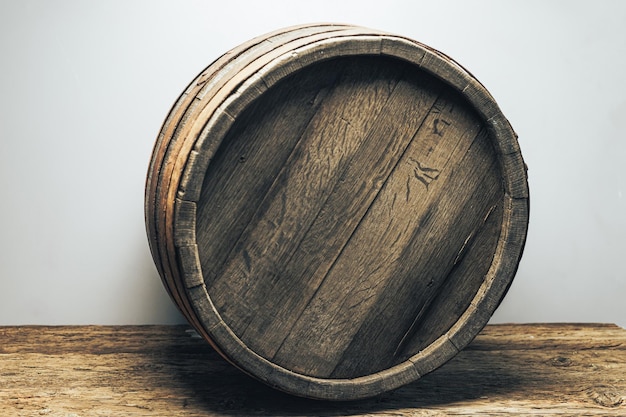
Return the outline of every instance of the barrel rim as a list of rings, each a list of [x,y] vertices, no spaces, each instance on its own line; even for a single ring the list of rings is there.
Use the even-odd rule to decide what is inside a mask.
[[[356,33],[317,41],[286,53],[273,60],[247,79],[211,114],[187,155],[179,156],[185,160],[184,172],[177,186],[177,197],[173,203],[174,222],[170,223],[174,238],[180,272],[185,282],[191,303],[205,333],[228,359],[245,372],[276,388],[301,396],[323,399],[345,400],[369,397],[414,381],[454,357],[485,325],[510,286],[522,255],[527,233],[529,209],[526,171],[515,133],[490,94],[468,71],[440,52],[410,39],[385,33],[373,34],[371,30],[363,29],[363,34]],[[330,59],[349,56],[378,55],[401,59],[433,75],[462,94],[484,120],[489,129],[501,164],[505,197],[505,208],[494,258],[484,281],[469,306],[452,327],[425,349],[404,362],[379,372],[350,379],[317,378],[296,373],[271,362],[251,350],[231,331],[214,306],[204,284],[195,237],[195,227],[181,227],[179,214],[198,201],[200,188],[193,181],[202,181],[211,159],[239,113],[276,83],[304,67]],[[203,154],[202,158],[188,158],[192,152]]]

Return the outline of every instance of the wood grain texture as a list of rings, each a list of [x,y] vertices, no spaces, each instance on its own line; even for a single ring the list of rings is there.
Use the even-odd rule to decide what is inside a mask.
[[[510,286],[524,246],[528,221],[528,195],[526,173],[516,136],[489,93],[472,75],[444,54],[406,38],[352,26],[320,24],[282,30],[254,40],[227,53],[204,71],[172,108],[155,146],[146,187],[146,222],[153,256],[164,282],[177,305],[200,334],[230,362],[270,385],[298,395],[330,399],[354,399],[375,395],[413,381],[451,359],[482,329]]]
[[[314,35],[323,37],[342,30],[344,26],[328,25],[303,25],[276,31],[253,39],[233,49],[218,59],[201,73],[188,87],[175,104],[163,125],[155,146],[146,184],[146,222],[151,244],[152,253],[162,278],[172,297],[183,314],[201,330],[201,326],[195,319],[193,308],[189,303],[176,268],[176,255],[168,226],[168,216],[173,214],[172,200],[177,192],[177,185],[171,186],[172,181],[176,182],[181,173],[179,154],[190,142],[186,138],[203,112],[212,112],[211,101],[236,76],[242,77],[244,70],[249,68],[251,63],[255,62],[287,44],[301,45],[309,41],[307,36]],[[249,71],[256,71],[253,66]],[[241,81],[234,81],[235,85]]]
[[[626,416],[626,330],[610,324],[527,324],[527,325],[488,325],[466,349],[436,371],[404,387],[368,400],[341,402],[316,401],[290,396],[270,388],[245,375],[224,361],[200,338],[186,326],[156,326],[0,327],[0,416],[15,417],[50,416],[57,417],[127,416],[335,416],[508,416],[531,415],[552,416],[575,415],[598,416]]]

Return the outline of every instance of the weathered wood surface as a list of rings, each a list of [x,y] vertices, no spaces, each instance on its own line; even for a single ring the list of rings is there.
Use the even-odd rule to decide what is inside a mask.
[[[379,31],[347,25],[318,24],[287,28],[252,40],[226,53],[203,71],[174,104],[156,142],[146,184],[146,224],[154,261],[172,298],[197,331],[231,362],[268,384],[299,395],[328,399],[358,399],[398,387],[440,366],[462,349],[484,326],[511,284],[525,243],[529,203],[526,172],[515,134],[488,91],[470,74],[447,56],[415,41]]]
[[[316,401],[291,396],[272,389],[245,375],[219,357],[208,345],[185,326],[156,326],[0,327],[0,416],[13,417],[31,416],[78,417],[101,416],[342,416],[424,416],[447,415],[476,416],[507,416],[530,415],[553,416],[573,415],[626,416],[626,330],[610,324],[537,324],[533,325],[488,325],[469,346],[441,368],[404,387],[368,400],[345,402]]]

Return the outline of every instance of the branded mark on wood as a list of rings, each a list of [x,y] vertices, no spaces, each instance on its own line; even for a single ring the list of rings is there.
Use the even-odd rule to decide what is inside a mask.
[[[423,165],[417,160],[413,158],[409,158],[409,162],[413,164],[413,173],[416,179],[417,179],[425,185],[427,190],[430,184],[440,176],[440,170]]]
[[[443,133],[446,127],[452,124],[444,119],[442,119],[438,118],[433,121],[433,133],[441,137],[443,137]]]

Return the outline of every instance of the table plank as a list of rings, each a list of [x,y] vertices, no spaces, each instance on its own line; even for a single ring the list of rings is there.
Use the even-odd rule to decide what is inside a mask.
[[[517,324],[487,326],[468,347],[442,368],[405,387],[369,400],[348,402],[326,402],[298,398],[273,390],[243,374],[220,358],[208,345],[186,326],[37,326],[0,327],[0,416],[173,416],[307,416],[423,416],[446,415],[466,416],[553,415],[626,416],[626,330],[612,324]]]

